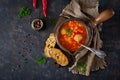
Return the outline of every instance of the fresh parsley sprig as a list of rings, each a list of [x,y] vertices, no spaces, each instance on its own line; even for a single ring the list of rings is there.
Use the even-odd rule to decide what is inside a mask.
[[[72,35],[73,31],[69,28],[65,28],[66,33],[70,36]]]
[[[86,70],[87,64],[83,63],[79,63],[81,62],[77,63],[77,66],[83,74],[84,72],[85,74]]]
[[[45,57],[39,57],[35,59],[35,62],[39,64],[46,64],[47,60],[47,58]]]
[[[21,18],[25,16],[30,15],[30,9],[26,7],[22,7],[18,15],[18,18]]]

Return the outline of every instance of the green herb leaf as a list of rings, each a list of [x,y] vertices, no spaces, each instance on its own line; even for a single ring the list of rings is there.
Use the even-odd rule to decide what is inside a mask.
[[[18,18],[21,18],[25,16],[30,15],[30,9],[29,9],[26,7],[22,7],[18,15]]]
[[[57,21],[56,20],[56,19],[51,18],[50,21],[51,24],[54,25],[55,25]]]
[[[41,64],[45,64],[47,61],[45,57],[39,57],[35,59],[35,62]]]
[[[69,28],[66,28],[65,30],[66,32],[69,36],[72,35],[73,31]]]
[[[83,63],[77,63],[77,67],[79,67],[81,72],[84,73],[86,72],[86,67],[87,65]]]

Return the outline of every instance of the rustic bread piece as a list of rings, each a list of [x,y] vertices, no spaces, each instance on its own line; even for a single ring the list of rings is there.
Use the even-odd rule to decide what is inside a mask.
[[[49,53],[50,53],[51,49],[50,51],[50,48],[54,48],[56,44],[55,34],[53,33],[52,32],[46,41],[46,45],[44,49],[44,53],[46,57],[51,57]]]
[[[58,64],[62,66],[64,66],[68,65],[69,62],[67,56],[63,54],[61,50],[60,49],[52,48],[51,47],[50,55],[56,62]]]
[[[51,52],[50,48],[46,47],[44,49],[44,54],[45,56],[50,58],[51,57],[50,54],[50,50]]]
[[[46,47],[53,48],[55,47],[56,43],[55,34],[53,33],[51,33],[49,37],[46,41]]]

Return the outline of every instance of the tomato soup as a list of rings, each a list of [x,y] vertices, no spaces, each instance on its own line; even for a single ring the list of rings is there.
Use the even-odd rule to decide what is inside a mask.
[[[87,36],[87,32],[86,28],[84,24],[80,22],[75,20],[70,20],[72,21],[69,21],[63,24],[61,27],[58,35],[58,39],[61,45],[65,48],[71,52],[75,52],[77,50],[81,47],[79,44],[79,43],[84,44],[86,43]]]

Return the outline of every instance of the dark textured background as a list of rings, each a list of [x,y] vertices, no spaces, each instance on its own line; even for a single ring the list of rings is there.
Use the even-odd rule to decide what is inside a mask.
[[[90,73],[92,74],[88,77],[80,75],[74,75],[70,72],[68,70],[65,66],[60,68],[56,67],[51,59],[49,59],[45,65],[41,64],[34,63],[34,59],[40,56],[43,56],[43,50],[45,45],[45,41],[54,27],[54,26],[50,21],[51,19],[55,19],[57,20],[62,10],[71,0],[48,0],[47,18],[44,17],[41,9],[42,5],[41,0],[39,0],[38,7],[39,8],[35,10],[32,6],[32,0],[0,0],[0,80],[108,80],[120,80],[120,23],[119,25],[120,19],[120,0],[99,0],[100,4],[99,6],[99,10],[100,12],[105,9],[108,8],[113,8],[115,12],[116,13],[114,17],[107,21],[103,23],[103,28],[101,33],[101,37],[104,42],[104,45],[102,49],[103,50],[107,53],[106,61],[108,65],[105,70],[101,70],[93,72]],[[31,21],[35,18],[40,18],[42,19],[44,23],[44,27],[39,31],[35,31],[31,29]],[[17,16],[22,6],[23,6],[27,7],[31,9],[31,15],[25,17],[21,19],[17,18]]]

